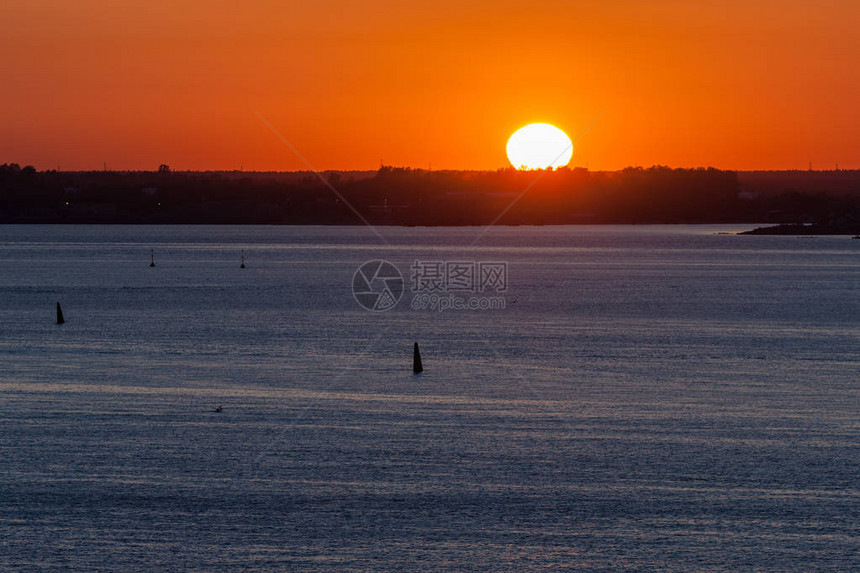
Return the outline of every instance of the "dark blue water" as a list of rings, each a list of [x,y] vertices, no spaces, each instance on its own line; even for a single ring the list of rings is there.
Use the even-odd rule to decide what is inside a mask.
[[[733,227],[510,227],[493,229],[471,246],[481,229],[382,228],[385,244],[366,229],[327,227],[127,227],[1,226],[0,236],[0,568],[7,570],[528,570],[799,571],[856,569],[860,521],[860,416],[860,242],[842,236],[812,239],[725,235]],[[500,297],[504,309],[435,311],[411,308],[410,267],[415,262],[505,262],[507,291],[467,295]],[[394,310],[377,314],[361,308],[352,296],[353,275],[362,262],[387,259],[403,272],[407,291]],[[425,373],[412,376],[412,342],[421,343]],[[54,325],[55,302],[62,302],[67,324]]]

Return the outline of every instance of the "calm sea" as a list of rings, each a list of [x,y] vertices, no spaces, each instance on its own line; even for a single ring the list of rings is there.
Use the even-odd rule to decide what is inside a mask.
[[[480,228],[381,228],[382,239],[362,227],[248,227],[0,226],[0,570],[165,571],[327,570],[844,571],[860,569],[860,242],[846,237],[796,238],[733,235],[738,227],[500,227],[480,236]],[[387,312],[365,311],[353,297],[354,275],[363,262],[387,260],[403,275],[403,297]],[[413,341],[420,344],[425,372],[415,377],[411,372]],[[437,309],[442,300],[476,305],[473,309]],[[56,325],[55,303],[61,302],[67,323]],[[377,279],[369,285],[375,292],[395,284]]]

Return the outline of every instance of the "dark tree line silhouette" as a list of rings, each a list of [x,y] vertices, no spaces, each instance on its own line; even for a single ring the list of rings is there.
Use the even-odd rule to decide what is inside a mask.
[[[741,173],[710,168],[685,169],[633,167],[613,172],[597,172],[579,168],[521,172],[511,168],[494,171],[435,171],[384,166],[374,172],[326,172],[321,175],[338,193],[334,193],[315,173],[177,172],[165,164],[152,172],[82,172],[38,171],[30,166],[0,165],[0,223],[55,223],[362,224],[354,209],[371,223],[398,225],[570,224],[733,223],[855,223],[860,220],[860,171],[842,171],[823,178],[819,172],[769,172]]]

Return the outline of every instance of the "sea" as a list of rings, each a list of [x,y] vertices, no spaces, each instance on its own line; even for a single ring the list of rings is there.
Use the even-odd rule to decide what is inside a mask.
[[[455,228],[292,226],[0,226],[0,571],[860,571],[860,241],[846,237],[743,236],[736,233],[753,226],[516,226]],[[418,342],[424,371],[413,374],[414,343]],[[57,324],[56,304],[61,303],[65,324]]]

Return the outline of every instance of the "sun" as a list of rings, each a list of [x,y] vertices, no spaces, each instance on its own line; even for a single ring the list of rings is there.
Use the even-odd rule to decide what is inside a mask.
[[[544,169],[548,167],[558,168],[566,165],[571,159],[573,152],[573,143],[563,131],[552,125],[544,123],[534,123],[517,130],[509,139],[507,143],[507,155],[512,165],[518,169]]]

